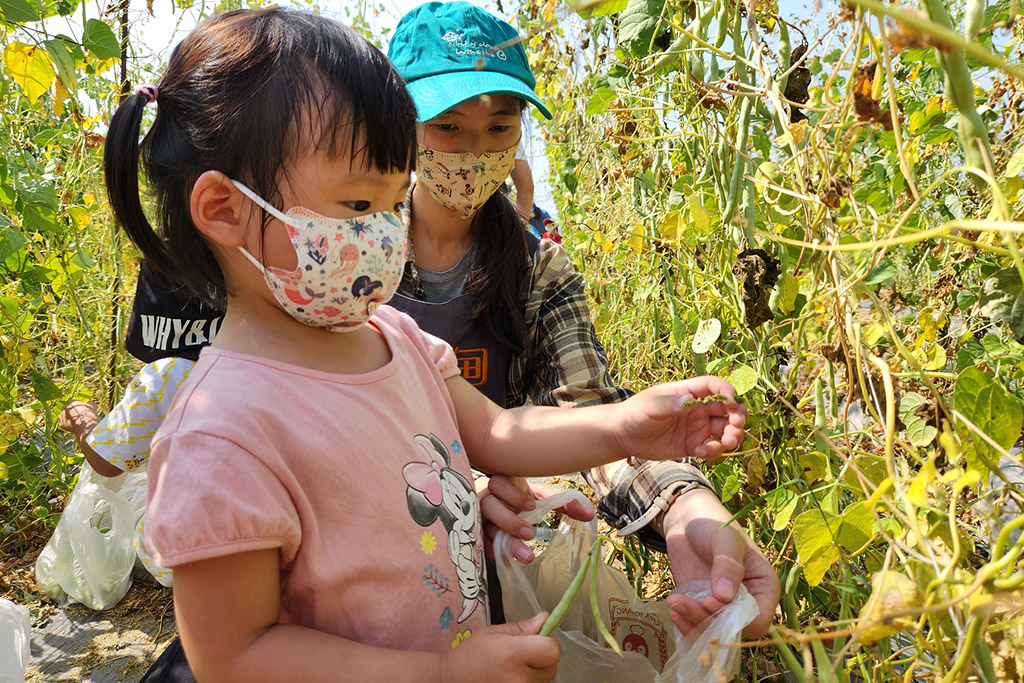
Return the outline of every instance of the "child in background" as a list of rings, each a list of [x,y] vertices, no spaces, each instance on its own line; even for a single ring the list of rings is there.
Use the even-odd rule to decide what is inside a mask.
[[[116,406],[100,421],[95,404],[78,400],[69,402],[59,415],[59,426],[73,434],[80,450],[94,471],[103,477],[116,477],[128,471],[138,471],[146,468],[152,438],[164,419],[173,397],[195,363],[201,349],[212,341],[223,314],[191,296],[186,292],[163,284],[146,262],[142,261],[125,343],[128,352],[146,363],[135,376]],[[137,521],[135,542],[138,558],[149,573],[161,584],[168,587],[172,585],[172,572],[155,563],[143,540],[145,516],[143,512]]]
[[[381,53],[351,30],[304,11],[239,10],[205,21],[178,45],[158,86],[141,88],[122,103],[111,121],[105,149],[106,182],[115,217],[156,270],[227,307],[215,342],[203,352],[153,441],[146,538],[158,561],[174,569],[176,614],[184,648],[198,680],[227,681],[552,680],[560,653],[556,641],[536,635],[546,615],[498,627],[487,627],[479,510],[469,467],[523,477],[563,473],[642,453],[645,458],[716,457],[741,441],[746,411],[733,400],[694,404],[690,398],[735,393],[725,381],[706,377],[654,387],[623,403],[575,410],[535,407],[502,410],[460,377],[452,347],[422,332],[409,317],[381,304],[396,290],[405,264],[408,234],[399,217],[416,153],[415,109],[399,76]],[[160,233],[153,232],[141,207],[137,172],[139,157],[159,209]],[[140,122],[147,104],[158,104],[155,122],[139,147]]]

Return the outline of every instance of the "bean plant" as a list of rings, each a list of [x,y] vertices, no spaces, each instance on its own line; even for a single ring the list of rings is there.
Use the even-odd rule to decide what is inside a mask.
[[[601,0],[566,6],[551,1],[532,3],[520,12],[528,51],[555,119],[545,127],[562,230],[571,256],[587,278],[596,327],[623,382],[637,386],[708,372],[729,379],[751,411],[742,451],[711,468],[722,498],[773,562],[783,582],[783,598],[772,637],[747,644],[745,680],[764,676],[766,652],[795,680],[1019,680],[1024,674],[1024,577],[1020,461],[1024,364],[1024,265],[1020,253],[1024,213],[1021,40],[1024,30],[1014,1],[924,2],[918,7],[860,0],[820,8],[827,22],[782,15],[774,2],[733,0]]]

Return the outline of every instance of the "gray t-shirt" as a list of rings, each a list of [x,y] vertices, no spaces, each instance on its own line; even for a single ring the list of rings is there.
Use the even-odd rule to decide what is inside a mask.
[[[434,303],[445,303],[461,295],[469,275],[470,270],[475,259],[476,246],[472,245],[454,267],[448,270],[439,272],[418,268],[419,280],[427,302]]]

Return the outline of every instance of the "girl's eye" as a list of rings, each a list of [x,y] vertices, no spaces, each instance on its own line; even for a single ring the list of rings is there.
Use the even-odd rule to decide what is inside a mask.
[[[512,128],[508,125],[497,125],[492,127],[492,131],[499,133],[505,132]]]
[[[439,124],[435,124],[436,128],[441,131],[446,132],[450,132],[455,130],[455,125],[452,123],[441,123]]]
[[[364,212],[370,209],[371,205],[371,202],[367,200],[355,200],[357,201],[345,202],[346,206],[354,211],[359,212]]]

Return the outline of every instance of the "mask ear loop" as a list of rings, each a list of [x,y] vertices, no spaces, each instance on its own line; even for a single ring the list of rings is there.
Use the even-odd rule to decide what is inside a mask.
[[[241,192],[258,206],[271,215],[287,225],[290,224],[289,218],[275,207],[270,204],[241,182],[230,178],[231,183]],[[243,246],[237,247],[255,267],[266,277],[268,274],[265,266],[257,259]]]
[[[274,217],[286,224],[290,224],[290,219],[275,207],[267,202],[253,191],[238,180],[230,179],[235,187],[261,208],[266,211]]]

